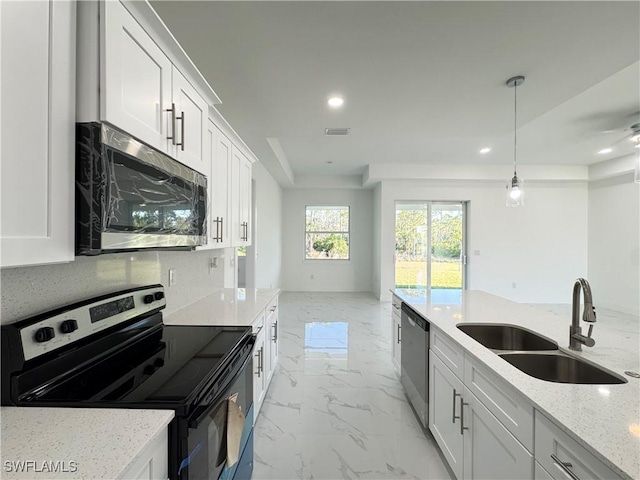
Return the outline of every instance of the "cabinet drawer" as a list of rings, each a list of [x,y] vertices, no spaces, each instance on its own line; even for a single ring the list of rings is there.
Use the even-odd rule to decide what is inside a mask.
[[[264,310],[261,314],[256,317],[252,324],[252,332],[257,335],[261,332],[264,331],[265,325],[265,314]]]
[[[464,377],[464,350],[431,324],[430,337],[430,349],[434,351],[447,367],[449,367],[458,378],[463,379]]]
[[[533,451],[533,428],[534,420],[533,407],[516,391],[494,374],[477,362],[470,354],[465,358],[464,381],[467,388],[476,395],[485,406],[529,451]]]
[[[535,419],[535,459],[554,479],[562,480],[576,478],[581,480],[598,479],[620,479],[621,477],[574,440],[542,414],[536,410]],[[566,471],[570,469],[574,477]],[[564,468],[559,462],[566,464]]]
[[[534,479],[537,480],[553,480],[553,477],[540,465],[538,461],[535,461],[534,466]]]
[[[272,299],[268,305],[267,304],[266,311],[267,319],[271,319],[274,315],[277,315],[278,303],[278,298],[277,296]]]
[[[400,312],[402,301],[398,296],[394,295],[392,297],[392,311],[400,316]]]

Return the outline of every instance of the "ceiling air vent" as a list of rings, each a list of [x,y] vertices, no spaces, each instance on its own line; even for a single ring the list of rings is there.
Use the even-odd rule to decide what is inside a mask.
[[[326,128],[325,131],[325,135],[328,136],[345,136],[349,135],[350,132],[350,128]]]

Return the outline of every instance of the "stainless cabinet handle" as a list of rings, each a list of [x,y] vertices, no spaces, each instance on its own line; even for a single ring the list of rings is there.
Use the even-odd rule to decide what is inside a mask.
[[[397,326],[397,344],[400,344],[401,341],[400,338],[401,325],[399,323]]]
[[[172,144],[176,146],[176,139],[175,135],[176,127],[176,116],[175,103],[172,103],[172,107],[170,109],[166,109],[165,112],[171,112],[172,136],[165,137],[170,140],[172,140]]]
[[[259,350],[257,354],[254,355],[258,358],[258,363],[256,373],[259,379],[261,376],[260,359],[260,352]]]
[[[263,328],[262,324],[256,331],[255,333],[256,337]]]
[[[174,145],[179,146],[180,146],[182,151],[184,151],[185,145],[185,136],[184,138],[185,130],[185,115],[184,110],[182,113],[181,111],[181,116],[176,118],[176,119],[181,121],[181,142],[176,144],[174,139]],[[175,133],[174,131],[174,135],[175,137]]]
[[[216,233],[214,238],[213,236],[213,240],[216,242],[219,242],[219,234],[220,226],[219,217],[216,217],[214,221],[213,222],[215,223],[216,227]]]
[[[224,227],[223,218],[225,217],[220,217],[220,234],[219,241],[222,242],[223,240],[223,235]]]
[[[276,320],[277,321],[273,324],[274,334],[274,335],[272,339],[275,344],[277,342],[278,334],[277,328],[278,326],[278,321]]]
[[[456,423],[455,422],[456,419],[460,419],[460,416],[456,416],[455,414],[456,406],[456,397],[461,396],[461,394],[458,394],[454,388],[453,391],[453,403],[452,407],[453,411],[452,416],[452,423]]]
[[[551,457],[554,463],[561,467],[564,472],[568,475],[574,480],[580,480],[580,478],[570,469],[573,465],[569,462],[562,462],[555,454],[551,454]]]
[[[469,429],[468,427],[464,427],[464,406],[466,405],[468,406],[469,404],[464,402],[463,398],[464,397],[460,396],[460,421],[461,419],[460,428],[460,434],[463,435],[464,431]]]
[[[264,372],[264,345],[260,350],[260,364],[259,364],[261,372]]]
[[[392,304],[395,309],[399,310],[401,307],[396,304]]]

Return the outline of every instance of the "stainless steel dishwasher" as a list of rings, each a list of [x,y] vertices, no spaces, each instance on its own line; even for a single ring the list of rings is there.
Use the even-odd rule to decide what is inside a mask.
[[[402,302],[401,312],[402,350],[401,355],[401,381],[408,398],[424,427],[428,428],[428,375],[429,323],[409,306]]]

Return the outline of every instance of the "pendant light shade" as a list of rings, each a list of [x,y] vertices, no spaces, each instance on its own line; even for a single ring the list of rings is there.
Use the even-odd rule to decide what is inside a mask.
[[[506,85],[511,88],[514,88],[514,158],[513,175],[511,179],[506,182],[506,205],[509,207],[515,207],[524,205],[524,182],[522,178],[518,177],[517,172],[517,92],[517,88],[524,83],[525,77],[523,76],[515,76],[506,81]]]

